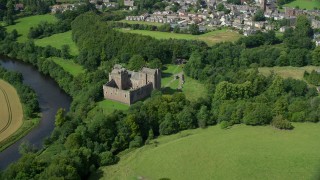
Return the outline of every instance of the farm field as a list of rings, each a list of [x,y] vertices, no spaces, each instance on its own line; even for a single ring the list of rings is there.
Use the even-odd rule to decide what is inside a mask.
[[[69,31],[64,33],[55,34],[49,37],[47,37],[40,39],[36,39],[34,43],[38,46],[46,47],[44,46],[50,45],[60,50],[63,45],[69,45],[70,49],[70,54],[74,56],[78,55],[79,51],[78,52],[78,48],[75,43],[72,39],[72,33],[73,32]]]
[[[149,25],[160,26],[164,24],[160,23],[153,22],[139,21],[134,21],[122,20],[118,22],[122,22],[130,24],[140,24]]]
[[[83,67],[81,65],[77,64],[71,60],[68,60],[56,57],[52,57],[51,59],[57,64],[62,67],[65,71],[69,72],[71,75],[76,76],[79,74],[84,73],[85,71]]]
[[[203,41],[209,45],[213,45],[220,42],[230,41],[234,41],[238,40],[241,36],[241,35],[234,31],[228,30],[226,29],[218,30],[206,33],[201,35],[181,34],[166,32],[153,31],[143,30],[134,30],[122,29],[118,29],[118,30],[123,32],[134,33],[153,37],[157,39],[171,39],[169,38],[175,39],[196,40]]]
[[[19,97],[16,91],[13,86],[12,86],[6,82],[0,79],[0,132],[0,142],[4,141],[6,139],[16,132],[21,126],[23,122],[23,116],[22,105],[21,105]]]
[[[320,153],[318,150],[320,147],[319,135],[320,124],[304,123],[294,123],[295,129],[291,131],[278,130],[269,126],[256,126],[236,125],[230,129],[224,130],[219,126],[215,126],[204,129],[187,130],[177,134],[169,136],[164,136],[152,141],[151,144],[138,149],[120,153],[120,161],[115,165],[100,168],[101,172],[90,179],[117,179],[121,180],[130,179],[173,179],[177,180],[210,179],[273,179],[292,180],[297,179],[319,179],[320,170]]]
[[[259,72],[264,75],[266,76],[270,75],[272,71],[276,74],[284,78],[290,78],[290,77],[294,79],[303,80],[304,73],[305,71],[310,72],[313,70],[317,70],[320,69],[320,67],[314,66],[297,67],[293,67],[289,66],[281,67],[276,66],[274,67],[265,67],[259,68]]]
[[[109,100],[105,99],[105,100],[98,102],[98,106],[97,107],[101,108],[106,115],[111,113],[115,110],[125,110],[129,109],[129,105],[128,105],[118,102],[111,100]]]
[[[282,6],[286,7],[290,7],[294,8],[298,6],[299,6],[300,9],[306,9],[311,10],[315,8],[316,6],[316,8],[320,8],[320,1],[316,0],[296,0],[292,2],[284,5]]]
[[[44,15],[38,15],[27,17],[21,18],[16,20],[15,22],[16,24],[5,27],[7,28],[7,32],[10,32],[15,29],[17,30],[19,35],[20,35],[18,38],[18,42],[23,42],[28,40],[28,36],[29,30],[30,28],[35,26],[39,24],[39,23],[43,21],[52,22],[56,22],[57,20],[55,17],[55,16],[48,14]]]
[[[171,93],[176,91],[179,86],[179,79],[174,80],[174,75],[179,73],[183,71],[183,65],[173,65],[169,64],[171,65],[166,65],[164,66],[164,70],[162,72],[162,78],[161,83],[164,90],[163,90],[165,94],[171,94]],[[201,97],[204,97],[208,94],[207,89],[204,84],[203,84],[196,80],[185,75],[185,82],[182,86],[182,92],[187,96],[185,97],[189,100],[195,100]]]

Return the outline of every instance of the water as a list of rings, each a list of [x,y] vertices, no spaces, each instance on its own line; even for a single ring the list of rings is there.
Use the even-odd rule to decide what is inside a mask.
[[[41,148],[44,139],[50,135],[54,128],[54,121],[56,112],[60,108],[64,108],[68,111],[71,103],[71,99],[66,93],[61,90],[55,81],[51,78],[47,76],[42,75],[37,69],[30,65],[19,61],[14,60],[4,57],[0,57],[0,65],[8,70],[22,73],[24,79],[23,83],[29,86],[34,89],[38,97],[39,104],[41,109],[42,116],[39,125],[36,127],[24,137],[12,145],[2,152],[0,152],[0,170],[5,169],[9,164],[18,160],[21,156],[19,153],[19,147],[22,142],[27,141],[31,144]]]

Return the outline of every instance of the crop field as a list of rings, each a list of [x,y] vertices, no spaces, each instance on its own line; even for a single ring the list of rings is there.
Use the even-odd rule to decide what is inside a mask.
[[[316,0],[296,0],[292,2],[284,5],[286,7],[292,7],[294,8],[298,6],[301,9],[306,9],[311,10],[315,8],[320,8],[320,1]]]
[[[7,32],[10,32],[15,29],[17,30],[19,35],[18,40],[18,42],[23,42],[28,40],[28,34],[31,27],[37,26],[40,22],[44,21],[51,22],[55,22],[58,20],[52,15],[48,14],[46,15],[38,15],[27,17],[21,18],[16,20],[14,25],[7,26]]]
[[[0,79],[0,142],[1,142],[8,138],[20,128],[23,122],[23,116],[22,105],[21,105],[19,97],[15,89],[11,85],[4,81]]]
[[[293,67],[289,66],[281,67],[275,66],[277,67],[265,67],[259,68],[259,72],[264,75],[267,76],[271,74],[272,72],[272,71],[283,78],[291,78],[301,80],[303,80],[304,73],[305,71],[310,72],[313,70],[319,70],[320,68],[320,67],[314,66],[297,67]]]
[[[84,73],[85,71],[83,67],[81,65],[77,64],[71,60],[68,60],[56,57],[52,57],[51,59],[57,64],[62,67],[65,71],[70,73],[71,75],[76,76],[79,74]]]
[[[291,180],[314,179],[319,179],[320,171],[320,154],[319,150],[320,146],[320,124],[304,123],[294,123],[295,129],[291,131],[278,130],[269,126],[255,126],[237,125],[227,130],[221,129],[218,125],[204,129],[187,130],[174,135],[161,137],[151,142],[150,144],[134,150],[120,153],[120,161],[115,165],[100,168],[101,172],[93,176],[92,179],[100,178],[103,179],[117,179],[121,180],[132,179],[172,179],[176,180],[213,179],[271,179]]]
[[[206,42],[210,46],[220,42],[231,41],[235,41],[237,40],[242,36],[235,31],[234,31],[226,29],[218,30],[206,33],[201,35],[181,34],[174,33],[168,32],[151,31],[145,30],[135,30],[121,29],[117,29],[123,32],[134,33],[153,37],[157,39],[178,39],[193,40],[197,40]]]
[[[174,75],[182,72],[183,70],[183,66],[181,65],[175,65],[169,64],[171,65],[166,65],[164,66],[164,70],[162,72],[162,78],[161,83],[163,88],[163,92],[166,94],[170,94],[177,91],[177,89],[179,86],[179,79],[174,80]],[[189,100],[195,100],[201,97],[205,97],[208,93],[207,89],[204,84],[203,84],[196,80],[185,75],[185,82],[182,86],[182,92],[187,96],[185,97]]]
[[[79,51],[78,52],[78,48],[75,43],[72,39],[72,33],[73,32],[69,31],[64,33],[55,34],[49,37],[47,37],[40,39],[36,39],[34,43],[38,46],[46,47],[44,46],[50,45],[60,50],[63,45],[69,45],[70,49],[70,54],[74,56],[78,55]]]

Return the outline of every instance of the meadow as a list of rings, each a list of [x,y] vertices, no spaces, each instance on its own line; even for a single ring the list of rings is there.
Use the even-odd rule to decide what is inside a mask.
[[[41,22],[46,21],[52,23],[52,22],[56,22],[57,20],[55,17],[55,16],[48,14],[44,15],[38,15],[21,18],[17,20],[16,20],[14,25],[7,26],[7,32],[10,32],[15,29],[17,30],[19,35],[18,40],[18,42],[24,42],[28,40],[28,35],[30,28],[36,26]]]
[[[19,97],[14,87],[12,86],[8,83],[0,79],[0,105],[1,103],[0,110],[0,142],[4,141],[5,140],[17,131],[21,126],[23,122],[23,112]]]
[[[79,54],[78,48],[75,43],[72,39],[72,33],[73,32],[69,31],[64,33],[55,34],[49,37],[47,37],[40,39],[36,39],[34,43],[38,46],[46,47],[44,46],[50,45],[60,50],[63,45],[69,45],[70,49],[70,54],[73,56],[75,56]]]
[[[52,57],[49,59],[51,59],[57,64],[62,67],[65,71],[70,73],[71,75],[76,76],[82,73],[85,73],[85,69],[80,65],[76,63],[71,60],[68,60],[56,57]]]
[[[161,82],[163,89],[164,94],[172,94],[172,92],[176,92],[178,87],[179,87],[179,79],[174,80],[174,75],[182,72],[183,70],[183,65],[176,65],[168,64],[170,65],[165,65],[162,72],[162,77]],[[182,92],[187,96],[185,97],[189,100],[195,100],[201,97],[206,97],[208,91],[204,84],[203,84],[196,80],[185,75],[185,82],[182,86]]]
[[[242,36],[235,31],[234,31],[226,29],[212,31],[204,34],[198,35],[184,34],[180,34],[169,32],[150,31],[146,30],[138,30],[122,29],[118,29],[118,30],[123,32],[134,33],[153,37],[157,39],[175,39],[196,40],[203,41],[206,43],[210,46],[220,42],[230,41],[232,42],[237,40]]]
[[[101,172],[91,177],[91,179],[117,179],[121,180],[130,179],[173,179],[177,180],[210,179],[280,179],[284,180],[303,179],[315,179],[319,178],[320,163],[320,143],[319,138],[320,124],[304,123],[294,123],[295,129],[291,131],[278,130],[269,126],[259,126],[255,127],[243,125],[238,125],[226,130],[217,126],[201,129],[188,130],[174,135],[161,137],[154,140],[150,144],[137,149],[120,153],[120,161],[115,165],[100,168]]]
[[[97,107],[101,108],[106,115],[111,113],[116,110],[125,110],[129,109],[129,105],[128,105],[118,102],[111,100],[105,99],[105,100],[98,102]]]
[[[315,8],[320,8],[320,1],[316,0],[296,0],[292,2],[284,5],[286,7],[290,7],[294,8],[298,6],[299,6],[300,9],[304,9],[313,10]]]
[[[304,73],[305,71],[310,72],[313,70],[319,70],[320,68],[320,67],[314,66],[295,67],[288,66],[280,67],[276,66],[274,67],[263,67],[258,69],[260,73],[266,76],[268,76],[273,72],[278,75],[284,78],[291,78],[301,80],[303,80]]]
[[[134,21],[124,20],[120,20],[122,21],[118,21],[121,22],[131,24],[140,24],[147,25],[160,26],[164,24],[160,23],[153,22],[141,21]]]

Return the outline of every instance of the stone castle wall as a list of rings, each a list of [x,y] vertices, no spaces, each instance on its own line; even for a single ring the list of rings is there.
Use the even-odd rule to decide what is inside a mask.
[[[131,90],[130,93],[130,104],[132,104],[136,102],[149,96],[150,96],[151,93],[153,89],[153,87],[152,83],[150,83],[137,89]]]
[[[103,88],[104,98],[109,99],[120,102],[127,104],[130,104],[130,91],[122,90],[112,87],[104,85]]]

